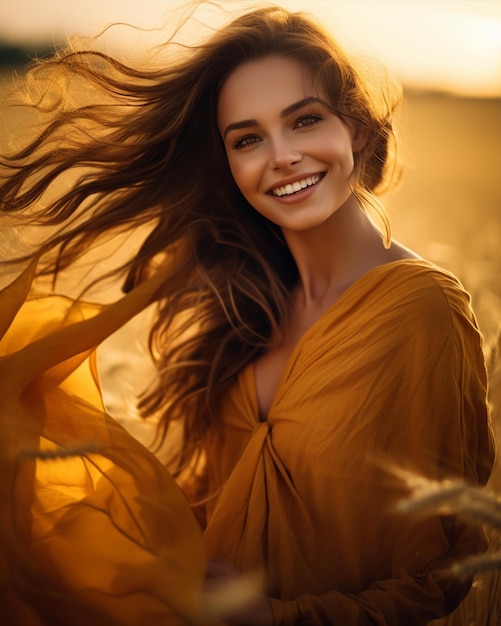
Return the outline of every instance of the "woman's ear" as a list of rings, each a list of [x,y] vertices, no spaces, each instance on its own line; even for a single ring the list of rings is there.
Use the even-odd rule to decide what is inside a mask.
[[[353,153],[357,153],[363,149],[367,143],[369,132],[368,128],[364,126],[358,127],[354,126],[350,126],[352,134],[352,147]]]

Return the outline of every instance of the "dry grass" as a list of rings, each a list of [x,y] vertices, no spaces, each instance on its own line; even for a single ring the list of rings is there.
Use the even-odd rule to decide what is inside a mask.
[[[468,485],[463,482],[450,480],[436,481],[408,472],[397,471],[398,476],[403,479],[412,494],[400,503],[399,510],[403,513],[418,515],[434,512],[457,515],[483,527],[490,540],[491,549],[487,553],[469,557],[453,564],[452,571],[459,576],[469,577],[495,571],[501,572],[501,468],[497,461],[489,482],[486,488]],[[491,345],[487,358],[490,375],[490,394],[494,429],[498,446],[501,441],[501,332]]]
[[[501,500],[499,496],[491,491],[468,485],[458,481],[433,481],[417,475],[407,474],[406,482],[411,491],[410,497],[402,501],[399,506],[399,512],[416,515],[421,515],[431,512],[436,512],[446,515],[453,514],[483,526],[491,540],[493,546],[499,545],[501,540]],[[495,551],[473,556],[453,564],[452,571],[459,576],[464,576],[468,577],[494,570],[501,570],[501,551]]]

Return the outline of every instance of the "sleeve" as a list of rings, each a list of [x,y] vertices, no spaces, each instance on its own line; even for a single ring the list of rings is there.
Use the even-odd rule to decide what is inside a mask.
[[[384,416],[377,418],[388,423],[378,436],[376,448],[383,458],[389,460],[397,467],[436,480],[455,478],[478,486],[487,482],[494,461],[494,445],[487,399],[487,379],[481,338],[469,302],[469,297],[454,280],[434,280],[387,311],[385,320],[378,320],[378,341],[386,342],[384,363],[385,373],[375,385],[388,399]],[[486,549],[485,538],[480,528],[466,523],[457,517],[431,514],[422,519],[390,519],[380,543],[391,541],[391,577],[375,581],[358,593],[329,592],[319,595],[304,595],[289,601],[271,599],[275,625],[292,626],[296,624],[358,626],[423,626],[431,620],[450,614],[468,593],[472,581],[456,579],[447,569],[452,562]],[[384,498],[385,485],[377,487]],[[403,487],[400,497],[406,497]]]

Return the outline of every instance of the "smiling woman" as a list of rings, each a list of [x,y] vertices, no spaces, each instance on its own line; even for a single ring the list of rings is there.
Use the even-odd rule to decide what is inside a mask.
[[[317,95],[313,79],[308,69],[290,57],[270,56],[241,65],[225,83],[220,93],[218,109],[218,124],[224,138],[229,165],[233,178],[246,199],[259,213],[279,226],[286,237],[289,230],[308,229],[324,224],[333,213],[348,201],[358,204],[349,187],[354,166],[354,154],[363,145],[364,134],[361,130],[354,138],[355,131],[341,121]],[[249,111],[254,117],[249,119]]]
[[[0,462],[2,607],[12,624],[176,625],[293,626],[297,624],[419,626],[451,613],[467,594],[471,581],[456,578],[449,568],[454,559],[486,550],[482,529],[434,512],[425,518],[397,513],[397,504],[407,492],[406,472],[416,472],[434,480],[460,479],[482,486],[490,475],[494,452],[486,393],[487,381],[481,341],[469,297],[457,279],[391,239],[387,217],[376,195],[391,178],[394,97],[375,97],[333,40],[307,17],[271,6],[240,16],[199,44],[181,49],[168,41],[160,69],[130,67],[99,51],[67,49],[32,68],[26,90],[39,114],[40,133],[1,158],[0,209],[15,224],[52,226],[35,252],[13,262],[30,262],[17,280],[0,294],[2,431]],[[156,377],[138,405],[143,415],[158,418],[158,435],[170,446],[166,468],[104,412],[93,350],[151,303],[155,308],[149,332]],[[86,303],[82,275],[71,298],[39,292],[41,278],[50,276],[53,287],[92,250],[125,234],[137,242],[118,269],[92,268],[99,280],[114,278],[126,294],[108,306]]]

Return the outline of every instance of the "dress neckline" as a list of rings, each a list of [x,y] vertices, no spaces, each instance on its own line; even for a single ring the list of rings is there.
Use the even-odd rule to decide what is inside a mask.
[[[270,404],[267,415],[264,418],[260,413],[256,382],[255,360],[249,364],[251,380],[252,400],[255,415],[257,423],[264,423],[268,422],[268,417],[276,402],[279,391],[283,385],[284,379],[292,361],[304,343],[323,321],[332,314],[332,311],[342,305],[360,285],[368,280],[372,279],[374,275],[390,270],[397,266],[416,265],[431,268],[437,267],[432,263],[422,258],[406,258],[395,260],[375,266],[371,268],[360,276],[344,290],[341,294],[315,321],[303,334],[297,342],[287,358],[280,376],[275,394]]]

